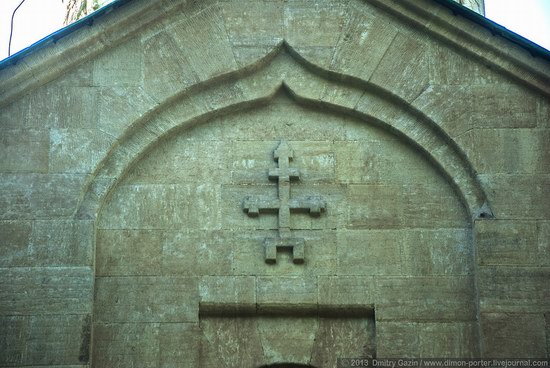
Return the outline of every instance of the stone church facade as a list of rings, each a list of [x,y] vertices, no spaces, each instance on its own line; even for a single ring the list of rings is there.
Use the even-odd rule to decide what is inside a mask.
[[[338,358],[549,358],[550,346],[550,58],[466,18],[439,0],[321,0],[227,1],[133,0],[48,46],[38,49],[0,72],[0,367],[334,367]]]

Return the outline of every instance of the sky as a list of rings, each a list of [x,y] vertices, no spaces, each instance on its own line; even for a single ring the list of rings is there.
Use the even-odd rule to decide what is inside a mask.
[[[486,16],[490,19],[550,50],[550,0],[485,0]],[[14,22],[13,39],[11,45],[11,53],[13,54],[63,27],[63,23],[65,12],[65,4],[60,0],[26,0],[15,14]],[[8,56],[8,48],[11,18],[13,11],[22,0],[0,0],[0,61]]]

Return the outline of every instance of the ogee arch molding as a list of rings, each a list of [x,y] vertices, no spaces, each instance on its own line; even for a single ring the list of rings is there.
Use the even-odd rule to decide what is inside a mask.
[[[435,166],[455,189],[471,215],[471,219],[493,216],[483,189],[470,162],[460,147],[433,121],[420,111],[412,107],[405,101],[388,91],[361,79],[323,69],[300,56],[291,46],[284,41],[263,58],[237,71],[219,76],[193,86],[174,95],[145,114],[128,127],[102,160],[87,184],[76,214],[77,218],[95,219],[110,190],[123,178],[130,167],[150,149],[176,129],[187,129],[219,115],[267,103],[284,87],[297,103],[353,116],[371,124],[375,124],[403,138]]]

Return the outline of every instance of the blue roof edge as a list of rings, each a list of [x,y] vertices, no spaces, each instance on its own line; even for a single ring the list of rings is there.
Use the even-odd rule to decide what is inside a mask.
[[[540,57],[550,62],[550,51],[501,25],[466,7],[453,0],[433,0],[433,1],[450,9],[454,15],[459,15],[488,29],[493,35],[497,35],[525,49],[534,57]]]
[[[493,35],[497,35],[525,49],[534,57],[539,57],[550,62],[550,51],[504,27],[465,7],[453,0],[432,0],[437,3],[450,9],[455,15],[459,15],[488,29]],[[96,19],[126,4],[133,0],[115,0],[87,16],[47,36],[5,59],[0,61],[0,70],[16,64],[22,59],[33,52],[59,40],[84,26],[91,26]]]
[[[5,59],[0,61],[0,70],[4,69],[10,66],[15,65],[21,60],[33,52],[42,48],[52,43],[55,43],[64,37],[85,26],[92,26],[96,19],[103,16],[133,0],[115,0],[92,13],[78,20],[39,40],[27,47],[10,56]]]

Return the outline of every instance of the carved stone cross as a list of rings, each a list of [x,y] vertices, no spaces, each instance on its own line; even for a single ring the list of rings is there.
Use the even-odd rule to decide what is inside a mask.
[[[285,141],[281,141],[274,153],[274,158],[278,163],[278,168],[270,169],[268,175],[269,179],[278,181],[278,199],[271,199],[263,197],[245,197],[243,205],[243,209],[249,216],[254,217],[258,216],[262,211],[278,211],[279,238],[267,238],[264,240],[265,250],[265,261],[268,263],[276,263],[276,258],[277,250],[282,249],[291,249],[293,253],[293,263],[304,263],[304,238],[292,238],[290,228],[290,215],[292,211],[306,210],[313,216],[320,216],[321,212],[325,210],[326,204],[322,198],[317,196],[311,196],[304,198],[290,199],[290,184],[291,180],[298,180],[300,175],[299,170],[290,167],[290,162],[293,158],[293,152],[289,146]]]

